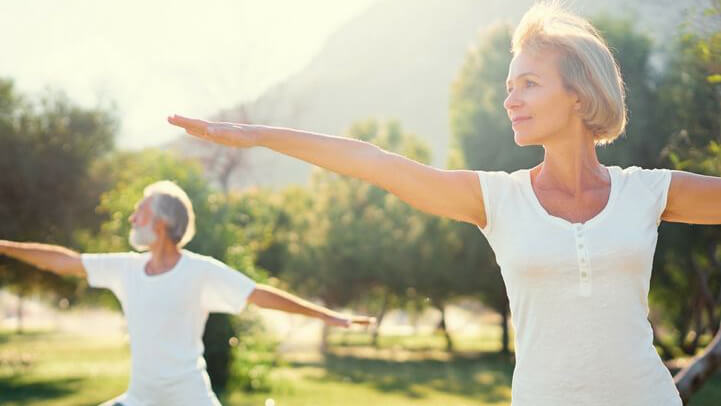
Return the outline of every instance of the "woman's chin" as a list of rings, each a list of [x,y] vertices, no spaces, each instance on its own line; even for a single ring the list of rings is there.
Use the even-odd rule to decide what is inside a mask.
[[[525,146],[534,145],[537,143],[533,142],[533,137],[531,137],[526,134],[524,134],[520,132],[515,132],[514,135],[514,140],[517,145],[522,147]]]

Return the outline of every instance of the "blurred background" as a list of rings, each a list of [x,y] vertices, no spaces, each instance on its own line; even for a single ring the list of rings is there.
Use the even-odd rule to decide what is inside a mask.
[[[512,30],[532,0],[321,0],[97,2],[88,0],[0,2],[0,238],[61,244],[82,252],[129,251],[127,220],[145,185],[159,179],[173,179],[189,193],[197,212],[198,233],[187,249],[216,257],[248,275],[339,310],[374,315],[381,321],[375,330],[325,329],[318,321],[250,308],[239,316],[211,315],[204,337],[210,376],[225,405],[509,405],[514,348],[506,292],[491,250],[477,228],[424,215],[381,190],[261,149],[232,151],[189,138],[164,122],[167,115],[176,113],[213,119],[287,126],[363,139],[437,167],[511,171],[532,166],[542,160],[541,149],[517,148],[503,106]],[[575,0],[569,8],[591,19],[612,47],[626,81],[630,122],[624,137],[598,151],[603,164],[681,169],[721,176],[721,0]],[[126,390],[130,358],[125,327],[116,299],[108,291],[89,289],[85,280],[58,277],[0,257],[0,405],[95,405]],[[718,335],[721,319],[721,228],[662,223],[651,282],[650,315],[657,350],[673,374],[685,367]],[[721,397],[721,372],[704,378],[688,404],[696,406],[717,406]]]

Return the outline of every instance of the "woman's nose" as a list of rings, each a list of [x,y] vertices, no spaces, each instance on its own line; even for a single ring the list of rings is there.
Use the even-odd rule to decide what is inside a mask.
[[[511,110],[520,106],[521,105],[521,101],[518,97],[516,92],[514,91],[510,91],[504,101],[503,105],[505,109],[510,111]]]

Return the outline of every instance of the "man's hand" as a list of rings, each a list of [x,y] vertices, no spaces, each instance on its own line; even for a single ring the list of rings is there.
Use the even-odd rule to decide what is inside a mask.
[[[355,324],[365,326],[372,326],[376,324],[376,320],[374,317],[360,316],[353,316],[341,314],[332,314],[334,315],[329,315],[322,320],[327,324],[333,326],[347,328]]]

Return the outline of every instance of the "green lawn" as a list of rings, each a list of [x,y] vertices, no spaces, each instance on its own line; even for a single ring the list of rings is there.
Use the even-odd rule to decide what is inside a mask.
[[[434,349],[440,342],[437,337],[409,339],[409,343],[397,338],[386,338],[381,343],[384,349],[377,353],[366,349],[360,337],[334,337],[331,342],[346,342],[351,347],[341,348],[319,361],[289,361],[273,372],[271,393],[251,395],[235,391],[223,396],[224,405],[261,406],[271,397],[277,406],[384,405],[402,406],[409,405],[509,405],[512,364],[503,357],[491,354],[451,358]],[[8,406],[84,406],[95,405],[120,393],[127,387],[129,361],[127,346],[121,341],[103,340],[47,333],[32,333],[18,336],[0,332],[0,404]],[[721,373],[717,375],[694,400],[692,406],[717,406],[721,395]],[[460,340],[458,347],[475,347]],[[411,352],[400,347],[413,347]]]

